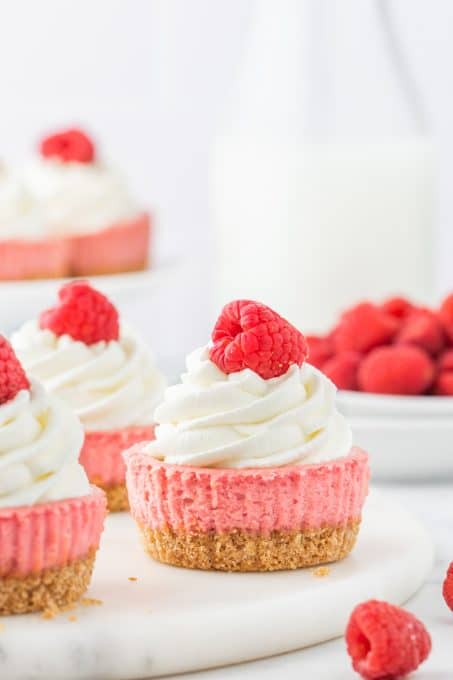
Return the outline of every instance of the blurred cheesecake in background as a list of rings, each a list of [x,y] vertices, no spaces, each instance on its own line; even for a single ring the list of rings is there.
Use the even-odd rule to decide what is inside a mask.
[[[39,155],[19,173],[0,172],[0,280],[12,280],[109,274],[143,270],[148,266],[150,234],[150,217],[132,197],[121,174],[98,158],[93,141],[82,130],[70,129],[44,138],[39,145]]]

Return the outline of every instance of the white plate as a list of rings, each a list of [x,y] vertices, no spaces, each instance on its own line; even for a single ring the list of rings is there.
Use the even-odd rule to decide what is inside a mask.
[[[21,281],[15,282],[0,282],[0,331],[8,333],[26,320],[34,317],[44,308],[51,305],[55,302],[57,289],[69,279],[53,279],[51,280]],[[142,295],[161,285],[176,268],[175,263],[165,263],[159,267],[139,272],[100,276],[84,277],[91,281],[98,288],[114,300],[117,305],[125,304],[134,299],[138,293]]]
[[[405,511],[378,496],[369,500],[357,547],[347,559],[331,566],[328,577],[315,577],[313,569],[265,574],[236,574],[194,571],[173,568],[153,562],[143,551],[131,518],[126,514],[109,516],[89,596],[103,600],[103,605],[77,609],[47,621],[33,615],[4,618],[0,641],[0,677],[10,680],[85,680],[127,680],[148,678],[245,661],[300,648],[342,635],[351,610],[358,602],[371,598],[383,599],[396,603],[403,603],[419,588],[432,568],[433,554],[432,544],[424,529]],[[75,615],[78,619],[72,622],[67,619]]]
[[[346,416],[352,427],[355,443],[368,451],[374,479],[406,481],[453,479],[453,398],[445,397],[412,397],[368,394],[356,392],[339,391],[337,398],[338,409]]]

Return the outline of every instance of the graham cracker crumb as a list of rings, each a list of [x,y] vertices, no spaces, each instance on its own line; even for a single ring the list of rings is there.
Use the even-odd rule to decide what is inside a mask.
[[[47,608],[42,612],[41,617],[42,619],[49,620],[55,618],[58,613],[58,609]]]
[[[43,619],[52,619],[59,613],[73,607],[87,589],[90,581],[95,559],[95,552],[94,548],[85,559],[75,561],[61,568],[45,570],[37,574],[31,574],[24,577],[11,576],[0,578],[0,615],[20,614],[41,611]]]
[[[92,482],[106,493],[108,510],[111,512],[129,511],[129,506],[127,490],[125,483],[113,486],[107,486],[93,478]]]
[[[76,615],[72,615],[68,617],[68,619],[70,622],[74,622],[77,621],[77,617]]]
[[[5,625],[1,623],[0,624],[0,633],[4,632],[5,628]]]
[[[326,527],[314,530],[274,531],[267,535],[259,535],[239,530],[223,534],[212,532],[191,533],[164,528],[156,530],[141,527],[146,549],[152,557],[161,562],[180,567],[237,572],[250,572],[284,570],[316,566],[340,560],[347,556],[354,546],[360,525],[359,520],[342,527]]]
[[[80,604],[87,607],[90,606],[99,606],[103,604],[103,601],[99,599],[93,598],[89,598],[85,597],[81,599]]]
[[[131,581],[135,582],[139,580],[138,579],[137,577],[128,577],[128,580]]]
[[[328,576],[330,572],[330,568],[327,566],[322,566],[320,567],[319,567],[313,572],[316,577],[322,578]]]

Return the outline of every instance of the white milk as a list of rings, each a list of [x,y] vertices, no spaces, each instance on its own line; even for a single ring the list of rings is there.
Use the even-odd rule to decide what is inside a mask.
[[[402,293],[422,300],[430,297],[432,288],[433,157],[430,143],[420,138],[412,141],[353,145],[303,144],[298,145],[230,137],[218,140],[212,174],[213,215],[217,239],[217,305],[238,297],[263,300],[306,330],[321,330],[330,327],[340,310],[363,298],[381,299],[389,294]]]

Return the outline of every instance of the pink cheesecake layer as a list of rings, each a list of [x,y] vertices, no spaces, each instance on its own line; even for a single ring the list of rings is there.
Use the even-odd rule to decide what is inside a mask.
[[[126,469],[122,454],[125,450],[138,443],[154,439],[154,426],[138,426],[108,431],[86,432],[84,444],[80,456],[80,462],[84,467],[88,477],[92,483],[100,484],[106,488],[120,484],[124,484]]]
[[[70,273],[74,276],[83,276],[97,274],[106,274],[140,270],[146,268],[148,261],[151,226],[150,215],[142,214],[136,219],[118,223],[110,227],[91,233],[77,235],[70,239]]]
[[[260,469],[217,469],[188,467],[165,464],[142,452],[142,446],[137,445],[125,454],[127,469],[126,479],[131,513],[138,524],[151,529],[169,528],[175,531],[228,533],[236,529],[254,533],[267,534],[275,530],[285,531],[315,529],[323,527],[340,527],[361,518],[362,507],[368,490],[369,470],[367,453],[354,447],[348,456],[319,464]]]
[[[65,566],[74,561],[86,557],[91,550],[99,546],[106,510],[105,494],[94,486],[89,496],[35,505],[0,509],[0,577],[22,577],[48,569]]]
[[[49,238],[35,241],[21,240],[10,240],[0,241],[0,280],[16,280],[65,277],[68,272],[68,244],[62,240]]]

